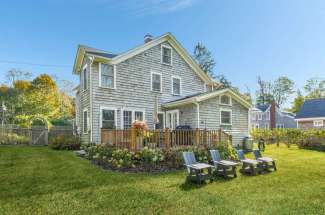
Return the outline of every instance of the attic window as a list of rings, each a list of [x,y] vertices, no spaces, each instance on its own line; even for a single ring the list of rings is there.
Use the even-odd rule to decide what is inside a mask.
[[[166,46],[162,46],[162,62],[163,64],[172,65],[172,51],[171,47]]]
[[[231,101],[232,103],[231,98],[231,97],[227,95],[224,95],[220,96],[220,104],[227,105],[231,105]]]

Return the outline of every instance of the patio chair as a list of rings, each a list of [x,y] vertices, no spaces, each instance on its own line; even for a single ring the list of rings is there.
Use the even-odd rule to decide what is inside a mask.
[[[222,176],[226,178],[229,176],[236,178],[237,176],[236,171],[236,167],[238,164],[232,161],[224,160],[222,160],[220,154],[218,150],[210,150],[211,158],[212,156],[212,161],[215,167],[215,170],[217,174]]]
[[[213,166],[203,163],[198,163],[193,152],[183,152],[183,158],[189,175],[185,178],[187,182],[191,181],[195,181],[199,184],[200,184],[207,179],[210,179],[212,182],[212,172],[211,170]],[[204,169],[208,169],[208,173],[206,173],[205,174]]]
[[[268,157],[263,157],[260,151],[261,150],[253,150],[253,153],[256,159],[257,160],[261,162],[262,164],[263,169],[266,170],[270,171],[272,168],[275,172],[277,170],[276,165],[275,159]]]
[[[249,159],[245,158],[244,151],[242,150],[236,150],[238,157],[242,164],[242,167],[240,171],[243,173],[248,173],[252,175],[256,175],[256,174],[261,172],[263,168],[262,167],[262,163],[257,160]]]

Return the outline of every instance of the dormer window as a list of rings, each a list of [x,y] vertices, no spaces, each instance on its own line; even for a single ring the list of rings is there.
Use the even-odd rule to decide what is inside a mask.
[[[99,63],[99,84],[101,87],[110,88],[115,88],[115,69],[113,65],[111,65],[103,63]]]
[[[225,105],[232,105],[231,97],[227,95],[224,95],[220,96],[220,102],[219,100],[220,104]]]
[[[172,48],[168,46],[163,46],[161,47],[162,53],[161,52],[162,56],[162,63],[168,65],[172,65]]]

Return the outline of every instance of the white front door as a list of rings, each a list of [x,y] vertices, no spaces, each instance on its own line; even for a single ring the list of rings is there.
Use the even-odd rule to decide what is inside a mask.
[[[174,110],[170,111],[167,111],[166,114],[166,127],[172,130],[174,130],[179,124],[179,110]]]

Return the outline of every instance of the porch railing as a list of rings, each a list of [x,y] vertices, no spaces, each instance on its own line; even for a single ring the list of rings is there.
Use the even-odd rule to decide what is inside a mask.
[[[216,130],[201,129],[181,130],[171,130],[167,129],[159,130],[140,130],[133,128],[129,129],[101,129],[101,143],[113,145],[120,148],[127,148],[131,150],[139,150],[144,147],[155,148],[166,148],[182,146],[200,145],[209,146],[223,142],[228,141],[232,141],[232,136],[226,133],[222,129]]]

